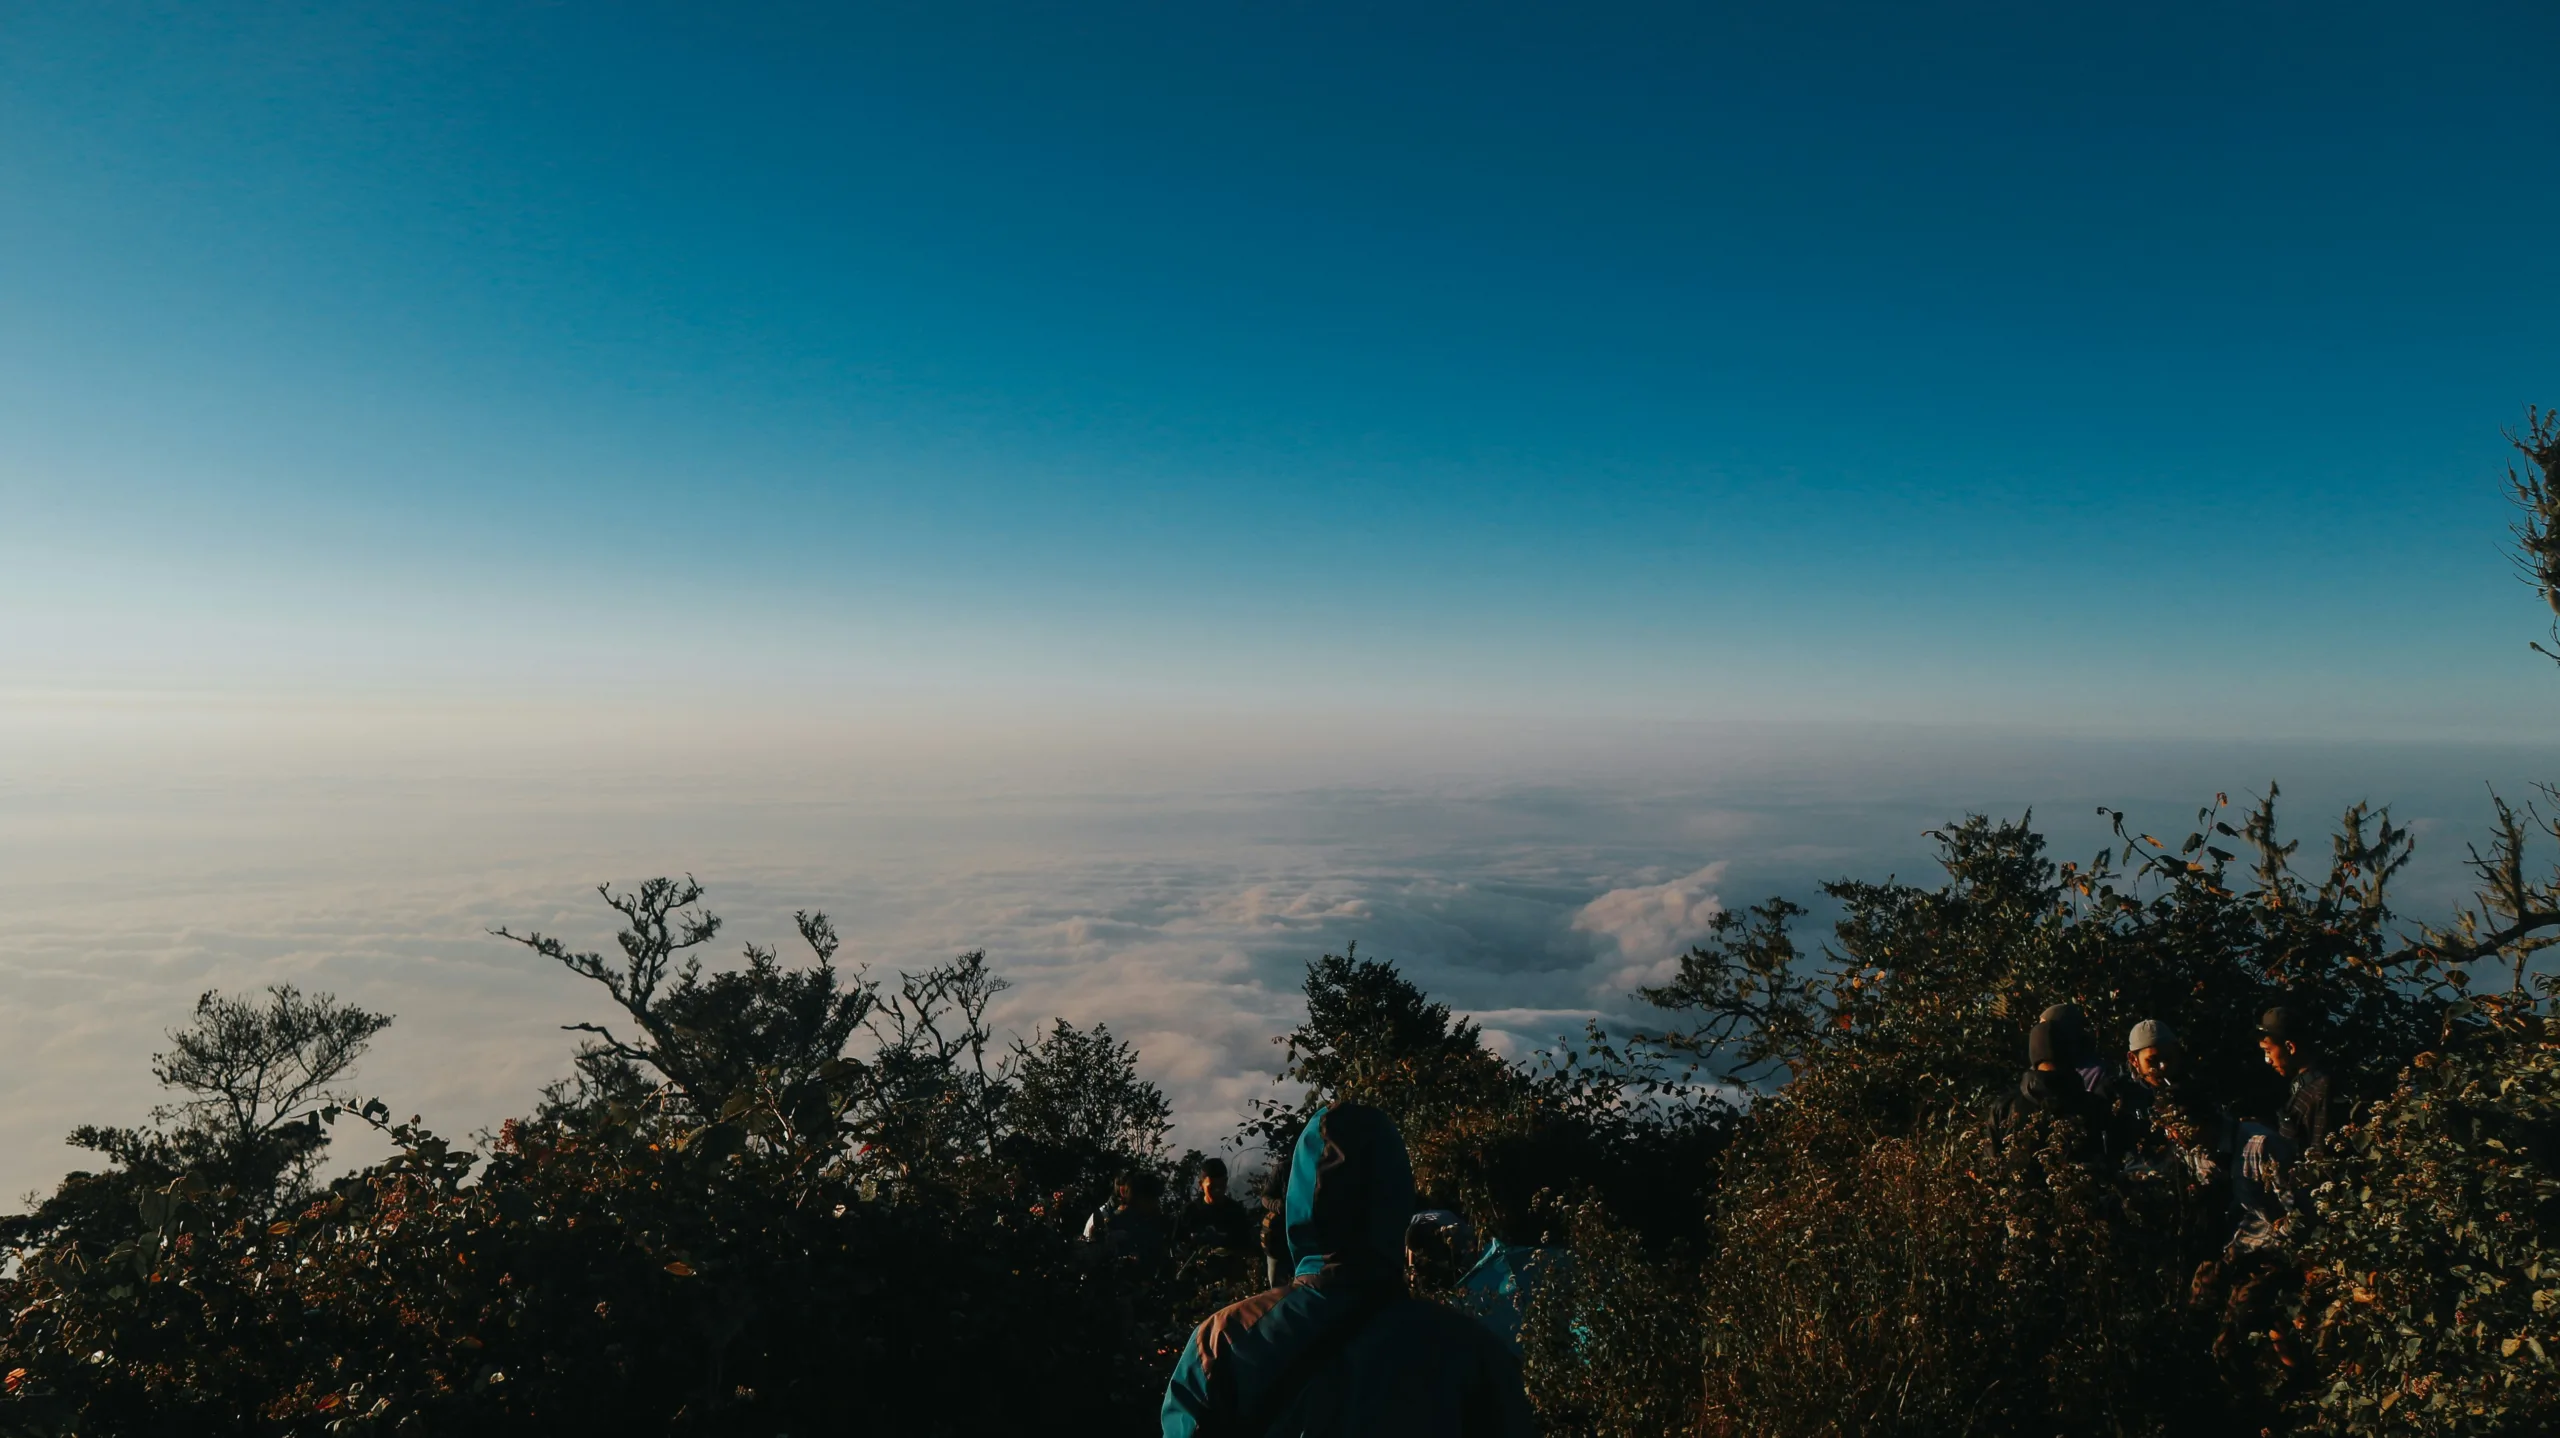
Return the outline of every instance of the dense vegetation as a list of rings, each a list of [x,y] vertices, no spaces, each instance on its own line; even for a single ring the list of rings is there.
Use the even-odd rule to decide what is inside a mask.
[[[1385,1107],[1404,1126],[1424,1196],[1512,1243],[1563,1243],[1522,1331],[1533,1398],[1556,1433],[2541,1433],[2560,1429],[2560,1033],[2531,955],[2560,935],[2560,889],[2526,867],[2543,819],[2501,803],[2476,911],[2413,930],[2389,906],[2412,839],[2384,813],[2350,810],[2316,864],[2280,835],[2275,788],[2238,810],[2218,796],[2173,843],[2116,820],[2119,843],[2089,861],[2059,862],[2028,823],[1968,817],[1938,832],[1942,882],[1828,885],[1838,918],[1818,950],[1799,945],[1800,908],[1780,898],[1729,914],[1648,1001],[1659,1030],[1509,1064],[1390,965],[1352,953],[1316,959],[1272,1100],[1240,1119],[1246,1145],[1283,1145],[1315,1103],[1351,1098]],[[33,1434],[532,1433],[1143,1432],[1186,1325],[1256,1280],[1248,1254],[1115,1261],[1077,1236],[1116,1174],[1188,1171],[1130,1045],[1061,1022],[1004,1045],[984,1017],[1001,983],[978,953],[888,982],[840,969],[826,917],[798,915],[805,960],[750,945],[731,968],[698,961],[720,928],[689,879],[604,891],[622,930],[612,954],[505,934],[595,984],[601,1005],[565,1084],[468,1146],[343,1091],[353,1061],[390,1020],[325,995],[206,996],[153,1066],[173,1098],[146,1126],[74,1132],[100,1161],[25,1214],[3,1220],[0,1433]],[[2265,1244],[2232,1248],[2230,1214],[2191,1172],[2122,1162],[2081,1122],[2005,1112],[2030,1025],[2049,1004],[2076,1003],[2100,1035],[2163,1019],[2183,1033],[2197,1079],[2241,1115],[2270,1115],[2282,1096],[2256,1053],[2256,1015],[2275,1001],[2320,1015],[2347,1122],[2286,1179],[2296,1201]],[[2560,421],[2537,411],[2518,438],[2522,558],[2560,614]],[[352,1123],[390,1135],[391,1160],[324,1180],[329,1134]]]

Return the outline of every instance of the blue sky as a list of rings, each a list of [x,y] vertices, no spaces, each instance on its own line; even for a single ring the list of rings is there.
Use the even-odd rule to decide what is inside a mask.
[[[2552,737],[2533,606],[2503,567],[2499,429],[2560,395],[2560,193],[2547,182],[2560,16],[2546,5],[1932,6],[151,6],[19,3],[0,23],[0,649],[15,687],[622,694],[667,671],[725,690],[1257,708],[1298,705],[2287,734]]]

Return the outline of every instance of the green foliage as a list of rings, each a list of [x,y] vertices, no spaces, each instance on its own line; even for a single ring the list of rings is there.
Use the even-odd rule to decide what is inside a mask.
[[[2235,829],[2219,796],[2176,847],[2118,826],[2124,844],[2083,864],[2053,862],[2030,824],[1973,817],[1934,834],[1948,882],[1935,889],[1842,880],[1824,888],[1842,908],[1833,946],[1809,972],[1786,926],[1801,911],[1779,900],[1725,920],[1647,1000],[1691,1022],[1660,1041],[1699,1055],[1734,1078],[1838,1069],[1879,1119],[1970,1101],[2014,1078],[2026,1030],[2049,1004],[2077,1003],[2103,1040],[2124,1034],[2140,1018],[2168,1019],[2185,1035],[2197,1078],[2219,1093],[2266,1100],[2254,1042],[2256,1014],[2279,1000],[2325,1015],[2329,1052],[2360,1084],[2379,1083],[2429,1040],[2460,976],[2436,954],[2391,946],[2386,884],[2408,858],[2407,832],[2358,808],[2344,818],[2325,874],[2306,881],[2291,868],[2294,845],[2278,841],[2274,788]],[[2245,877],[2216,840],[2230,840],[2255,852]]]
[[[2254,1016],[2279,998],[2326,1013],[2349,1090],[2372,1091],[2437,1031],[2457,989],[2436,956],[2390,947],[2386,881],[2406,858],[2407,836],[2386,821],[2351,811],[2317,880],[2297,878],[2274,825],[2273,792],[2236,826],[2216,803],[2176,846],[2133,832],[2087,865],[2054,863],[2029,825],[1972,818],[1937,833],[1946,882],[1935,888],[1844,881],[1826,887],[1841,909],[1830,946],[1809,962],[1788,931],[1800,910],[1778,901],[1729,918],[1650,999],[1691,1025],[1658,1038],[1730,1077],[1791,1076],[1752,1108],[1709,1207],[1713,1245],[1699,1269],[1707,1429],[1770,1434],[1854,1432],[2143,1433],[2253,1425],[2268,1414],[2268,1376],[2216,1332],[2259,1309],[2190,1305],[2192,1275],[2219,1256],[2232,1227],[2211,1192],[2180,1168],[2126,1175],[2071,1120],[2004,1121],[1996,1101],[2018,1081],[2027,1029],[2050,1003],[2077,1003],[2099,1035],[2120,1035],[2138,1018],[2166,1019],[2189,1037],[2190,1081],[2250,1112],[2274,1107],[2255,1043]],[[1677,1395],[1653,1386],[1582,1400],[1591,1411],[1663,1410]]]
[[[16,1249],[69,1243],[92,1253],[130,1252],[139,1235],[135,1207],[185,1179],[205,1210],[253,1222],[270,1217],[307,1198],[311,1171],[328,1143],[321,1117],[331,1086],[348,1076],[371,1039],[391,1023],[391,1018],[281,984],[267,990],[264,1004],[208,992],[199,997],[190,1025],[170,1033],[170,1050],[152,1057],[152,1072],[179,1097],[156,1112],[151,1127],[80,1126],[68,1137],[71,1145],[107,1157],[113,1165],[102,1172],[76,1172],[30,1213],[0,1219],[0,1243]]]
[[[706,974],[694,950],[718,934],[720,919],[695,907],[703,891],[695,881],[659,878],[625,894],[603,886],[599,894],[624,920],[619,963],[539,933],[497,932],[601,986],[629,1018],[635,1035],[627,1041],[605,1026],[586,1022],[570,1027],[595,1036],[577,1055],[578,1096],[555,1096],[555,1109],[647,1103],[672,1136],[685,1141],[748,1141],[813,1162],[832,1151],[859,1088],[843,1058],[845,1047],[881,1005],[876,989],[833,968],[838,938],[826,916],[801,913],[794,918],[816,961],[804,970],[786,970],[773,949],[749,944],[743,968]]]
[[[1117,1173],[1137,1167],[1163,1167],[1166,1135],[1171,1127],[1169,1106],[1161,1090],[1138,1075],[1136,1049],[1101,1024],[1085,1031],[1059,1019],[1033,1043],[1016,1041],[1005,1070],[1009,1088],[1002,1114],[1008,1133],[1003,1154],[1040,1193],[1098,1194]]]
[[[170,1034],[171,1050],[153,1058],[153,1073],[164,1086],[191,1095],[174,1110],[193,1129],[211,1134],[239,1149],[247,1149],[301,1122],[331,1084],[347,1074],[372,1038],[390,1025],[392,1018],[337,1003],[329,994],[306,996],[290,984],[271,987],[264,1007],[209,991],[198,999],[193,1025]]]
[[[2195,1426],[2226,1432],[2237,1415],[2209,1369],[2208,1340],[2184,1303],[2188,1252],[2176,1242],[2186,1195],[2171,1186],[2119,1186],[2092,1164],[2067,1122],[2038,1118],[2014,1133],[1967,1114],[1932,1117],[1901,1133],[1848,1144],[1820,1103],[1790,1096],[1763,1114],[1718,1197],[1718,1244],[1703,1270],[1707,1420],[1712,1431],[1782,1434],[1933,1432],[2138,1434]]]
[[[2342,1433],[2537,1434],[2560,1428],[2560,1051],[2539,1017],[2491,1005],[2488,1022],[2471,1027],[2443,1052],[2422,1055],[2318,1175],[2316,1224],[2305,1225],[2298,1252],[2311,1271],[2300,1316],[2310,1321],[2324,1384],[2304,1392],[2296,1404],[2307,1424]]]
[[[2522,577],[2540,593],[2555,614],[2560,614],[2560,410],[2528,409],[2524,430],[2508,434],[2509,444],[2523,462],[2521,468],[2511,466],[2508,473],[2510,496],[2523,515],[2512,531],[2517,542],[2516,558]]]
[[[1309,966],[1305,982],[1307,1018],[1281,1040],[1285,1056],[1279,1080],[1303,1086],[1296,1103],[1261,1102],[1245,1130],[1273,1152],[1284,1152],[1313,1109],[1329,1103],[1362,1103],[1380,1107],[1396,1119],[1408,1143],[1418,1190],[1455,1202],[1461,1190],[1483,1191],[1476,1160],[1496,1138],[1527,1132],[1534,1118],[1535,1096],[1524,1077],[1483,1046],[1478,1026],[1457,1018],[1387,963],[1358,958],[1356,948],[1343,955],[1324,955]]]
[[[127,1293],[98,1292],[59,1260],[41,1261],[7,1347],[29,1369],[11,1421],[36,1432],[48,1414],[87,1433],[569,1431],[767,1433],[840,1427],[855,1413],[900,1433],[977,1433],[1040,1420],[1094,1432],[1141,1408],[1154,1376],[1136,1367],[1106,1287],[1079,1278],[1057,1236],[985,1207],[880,1202],[839,1178],[803,1189],[781,1155],[645,1144],[622,1134],[576,1134],[509,1125],[475,1185],[430,1134],[401,1124],[402,1160],[354,1177],[289,1221],[183,1238]],[[1021,1342],[1023,1315],[1040,1315],[1040,1342]]]
[[[1072,1237],[1082,1215],[1022,1170],[1023,1152],[1080,1145],[1092,1169],[1160,1158],[1166,1105],[1123,1042],[1061,1023],[993,1065],[984,1008],[1001,985],[975,953],[882,987],[834,968],[835,932],[822,914],[796,916],[813,961],[796,969],[753,945],[736,968],[710,972],[687,953],[719,931],[692,882],[659,880],[604,896],[624,921],[617,961],[538,935],[509,936],[599,984],[625,1022],[587,1025],[575,1080],[475,1155],[374,1102],[314,1101],[385,1020],[280,991],[265,1011],[210,997],[160,1074],[192,1095],[173,1134],[86,1131],[123,1162],[109,1175],[76,1175],[46,1208],[12,1223],[0,1433],[827,1432],[857,1421],[898,1432],[1115,1431],[1144,1420],[1170,1364],[1171,1292],[1157,1276],[1097,1268]],[[393,1140],[394,1157],[278,1207],[239,1203],[214,1183],[225,1135],[324,1132],[334,1122],[366,1123]]]
[[[1696,1231],[1713,1156],[1729,1138],[1732,1109],[1638,1049],[1621,1049],[1593,1030],[1580,1048],[1547,1052],[1530,1065],[1511,1065],[1484,1047],[1478,1026],[1458,1018],[1387,963],[1359,958],[1355,952],[1320,957],[1306,972],[1307,1018],[1282,1040],[1286,1056],[1278,1081],[1302,1086],[1295,1103],[1261,1102],[1244,1129],[1271,1152],[1284,1151],[1314,1107],[1339,1101],[1371,1104],[1394,1116],[1409,1148],[1418,1190],[1428,1203],[1465,1210],[1480,1232],[1532,1243],[1561,1219],[1561,1206],[1588,1191],[1604,1195],[1614,1212],[1660,1239]]]
[[[1548,1432],[1592,1438],[1652,1438],[1697,1430],[1704,1382],[1704,1293],[1694,1252],[1682,1246],[1666,1252],[1617,1219],[1597,1194],[1586,1193],[1566,1212],[1560,1234],[1570,1258],[1553,1263],[1525,1313],[1522,1334],[1525,1376]]]

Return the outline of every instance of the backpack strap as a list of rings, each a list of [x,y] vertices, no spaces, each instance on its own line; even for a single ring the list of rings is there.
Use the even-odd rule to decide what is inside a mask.
[[[1356,1305],[1332,1326],[1298,1350],[1283,1371],[1249,1410],[1237,1412],[1231,1403],[1213,1405],[1209,1423],[1202,1425],[1202,1438],[1265,1438],[1270,1428],[1285,1413],[1309,1382],[1321,1373],[1376,1316],[1403,1296],[1391,1288],[1381,1288],[1355,1301]]]

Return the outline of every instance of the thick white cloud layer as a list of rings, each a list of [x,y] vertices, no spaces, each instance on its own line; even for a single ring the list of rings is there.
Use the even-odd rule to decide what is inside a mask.
[[[793,908],[825,908],[848,936],[848,958],[884,975],[982,946],[1013,986],[997,1005],[1003,1028],[1026,1033],[1048,1015],[1108,1025],[1140,1046],[1146,1071],[1175,1098],[1180,1141],[1214,1147],[1253,1097],[1271,1093],[1272,1038],[1295,1023],[1305,963],[1349,947],[1396,962],[1438,997],[1485,1016],[1495,1045],[1523,1056],[1622,1001],[1617,940],[1574,926],[1586,903],[1629,880],[1695,865],[1695,804],[1668,816],[1603,818],[1622,798],[1494,788],[906,798],[517,775],[248,776],[204,771],[21,784],[0,824],[10,925],[0,944],[13,1002],[0,1012],[0,1073],[18,1100],[0,1115],[0,1193],[13,1200],[78,1160],[57,1141],[73,1122],[136,1120],[154,1101],[147,1060],[199,991],[291,981],[399,1015],[360,1073],[361,1087],[458,1134],[522,1111],[574,1045],[560,1024],[608,1017],[590,987],[486,932],[502,923],[609,946],[609,916],[591,886],[674,871],[698,874],[730,924],[716,962],[745,940],[788,943]]]
[[[486,933],[501,924],[610,943],[594,883],[692,871],[732,925],[722,944],[787,941],[791,909],[821,907],[839,919],[851,959],[886,974],[982,946],[1014,986],[998,1005],[1003,1027],[1025,1033],[1047,1015],[1113,1026],[1175,1100],[1181,1141],[1212,1147],[1269,1081],[1306,962],[1357,943],[1483,1024],[1497,1050],[1520,1058],[1593,1022],[1633,1018],[1632,988],[1661,979],[1723,906],[1781,892],[1807,900],[1826,876],[1926,876],[1925,828],[1971,805],[2009,813],[2041,803],[2065,854],[2095,848],[2094,799],[2144,806],[2170,824],[2202,793],[2267,767],[2265,755],[2133,756],[2104,750],[1852,745],[1854,764],[1769,744],[1548,745],[1542,756],[1463,742],[1329,758],[1273,741],[1283,763],[1215,774],[1141,753],[1078,766],[1012,752],[1004,779],[934,786],[921,762],[805,763],[776,745],[749,768],[663,754],[644,762],[570,727],[546,747],[386,741],[398,723],[296,737],[289,717],[266,714],[178,734],[85,722],[9,731],[0,754],[0,1086],[0,1203],[50,1183],[79,1158],[58,1140],[75,1122],[134,1122],[156,1102],[147,1060],[199,991],[291,981],[399,1015],[365,1064],[359,1086],[463,1136],[524,1109],[574,1046],[560,1024],[606,1017],[592,988]],[[2508,757],[2465,751],[2376,769],[2372,753],[2299,760],[2307,824],[2334,798],[2391,792],[2432,830],[2415,897],[2446,899],[2459,838],[2477,829],[2476,780],[2536,772]],[[2384,789],[2316,784],[2319,764]]]
[[[1611,987],[1629,990],[1665,982],[1676,972],[1678,960],[1725,909],[1715,890],[1729,864],[1719,860],[1677,879],[1609,890],[1582,907],[1573,918],[1574,929],[1609,937],[1625,962],[1610,974]]]

